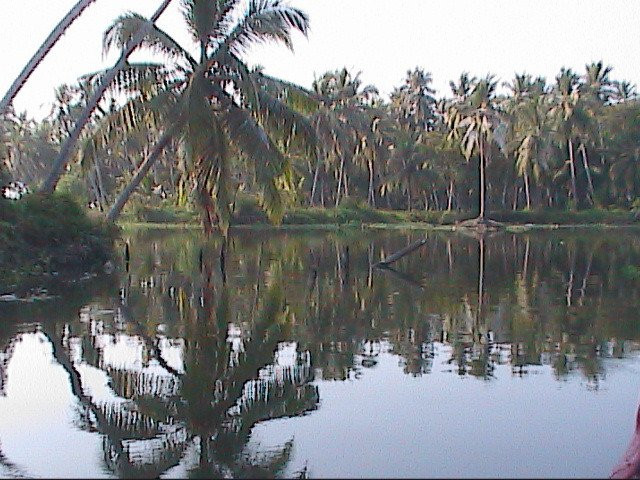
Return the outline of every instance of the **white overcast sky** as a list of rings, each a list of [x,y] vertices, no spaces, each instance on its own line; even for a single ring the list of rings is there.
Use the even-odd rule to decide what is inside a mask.
[[[246,58],[251,62],[263,65],[267,73],[309,87],[315,75],[344,66],[362,73],[363,82],[375,84],[384,95],[401,83],[406,70],[418,66],[432,72],[438,95],[449,95],[448,82],[465,70],[479,76],[490,72],[505,80],[522,71],[545,76],[551,82],[562,65],[582,72],[586,63],[602,59],[614,67],[612,78],[640,83],[640,0],[290,0],[289,4],[301,8],[310,15],[311,31],[308,39],[297,35],[294,54],[282,46],[262,46],[251,49]],[[101,34],[115,17],[124,11],[133,10],[149,16],[159,4],[160,0],[97,0],[67,32],[16,98],[15,109],[40,117],[47,113],[55,86],[63,82],[72,83],[79,75],[113,64],[114,56],[103,60],[101,52]],[[77,0],[0,0],[0,94],[4,92],[53,27]],[[180,13],[179,0],[175,0],[158,23],[184,44],[189,41]]]

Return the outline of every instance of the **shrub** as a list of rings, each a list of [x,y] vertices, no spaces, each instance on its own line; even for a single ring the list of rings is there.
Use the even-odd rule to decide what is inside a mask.
[[[23,276],[35,273],[67,273],[98,270],[112,255],[112,245],[118,229],[106,223],[90,219],[85,212],[69,195],[57,193],[49,196],[31,194],[18,201],[0,200],[0,284],[5,286]]]

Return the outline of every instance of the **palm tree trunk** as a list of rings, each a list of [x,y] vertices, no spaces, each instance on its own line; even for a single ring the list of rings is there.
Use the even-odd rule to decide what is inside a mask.
[[[169,5],[172,0],[164,0],[160,6],[154,13],[150,19],[138,30],[123,50],[117,62],[105,75],[97,89],[88,101],[84,110],[76,122],[75,128],[62,146],[58,155],[54,162],[50,173],[41,188],[41,192],[48,194],[52,193],[55,189],[61,175],[69,160],[72,149],[74,148],[84,128],[105,92],[118,73],[126,63],[128,58],[143,40],[154,24]]]
[[[571,139],[569,139],[568,142],[569,157],[570,161],[571,184],[571,188],[573,204],[573,208],[576,209],[578,204],[577,192],[576,179],[576,172],[574,159],[573,144]]]
[[[82,13],[85,9],[95,2],[95,0],[80,0],[66,15],[58,24],[49,35],[14,81],[0,102],[0,115],[5,112],[17,94],[24,85],[33,72],[69,27]]]
[[[531,205],[529,178],[528,174],[525,170],[524,177],[525,190],[526,202],[527,210],[530,210],[531,206]]]
[[[486,216],[485,211],[485,191],[486,187],[485,172],[484,145],[483,138],[479,138],[479,155],[480,183],[480,189],[479,193],[480,199],[479,198],[480,204],[478,220],[485,220]]]
[[[314,206],[315,199],[315,195],[317,188],[318,183],[318,179],[321,163],[321,158],[319,152],[317,152],[317,160],[313,180],[311,192],[310,202],[310,206]]]
[[[100,204],[102,210],[106,202],[106,193],[105,191],[102,170],[100,163],[101,160],[98,158],[94,158],[94,164],[99,192],[100,196]]]
[[[110,221],[115,221],[120,214],[124,206],[133,192],[138,186],[149,170],[159,157],[166,146],[168,145],[176,131],[176,127],[166,132],[160,139],[151,153],[142,163],[132,179],[119,195],[108,213],[107,218]]]
[[[373,163],[371,159],[368,160],[369,177],[368,200],[369,205],[374,208],[375,208],[374,181],[374,167]]]
[[[590,202],[593,206],[595,200],[595,196],[593,184],[589,166],[588,161],[586,149],[582,142],[579,147],[581,154],[586,175],[588,181],[588,185],[590,197]]]
[[[450,180],[450,183],[449,188],[447,194],[448,194],[447,207],[447,211],[450,212],[452,208],[454,186],[454,184],[453,180]]]
[[[336,195],[336,199],[335,206],[338,207],[339,205],[340,199],[340,195],[342,188],[344,172],[344,156],[342,156],[339,169],[338,180]]]

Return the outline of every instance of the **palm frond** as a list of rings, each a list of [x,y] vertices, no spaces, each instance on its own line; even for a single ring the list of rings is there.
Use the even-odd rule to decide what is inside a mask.
[[[261,107],[260,111],[261,119],[265,125],[269,130],[270,134],[279,137],[288,148],[292,144],[309,155],[313,155],[317,148],[317,139],[315,130],[312,124],[305,116],[298,113],[276,98],[261,90],[258,93]]]
[[[284,215],[287,194],[292,194],[294,190],[293,174],[290,164],[263,130],[248,112],[234,105],[230,105],[222,114],[227,133],[231,141],[241,153],[256,165],[256,178],[262,188],[261,205],[272,222],[279,223]]]
[[[218,51],[228,50],[236,54],[240,54],[248,47],[253,44],[271,41],[285,44],[289,49],[293,48],[291,35],[293,30],[297,30],[304,35],[308,34],[309,18],[302,10],[285,5],[279,0],[250,0],[247,10],[239,22],[218,45]]]
[[[139,14],[130,12],[117,18],[112,25],[108,27],[103,36],[103,53],[105,54],[115,48],[119,50],[123,50],[140,29],[142,25],[150,21]],[[153,24],[149,32],[140,44],[138,48],[147,48],[154,52],[170,58],[176,61],[182,60],[189,62],[193,67],[196,63],[190,54],[175,40],[166,32]]]

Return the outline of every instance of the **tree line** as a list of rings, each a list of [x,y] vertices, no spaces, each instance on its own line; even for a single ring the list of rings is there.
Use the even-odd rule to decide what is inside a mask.
[[[450,82],[450,93],[437,98],[430,72],[417,66],[385,99],[374,85],[363,85],[359,75],[345,68],[324,73],[308,89],[265,74],[260,67],[249,67],[242,59],[243,52],[255,42],[275,41],[292,48],[291,31],[307,32],[309,20],[305,13],[276,1],[212,2],[184,1],[185,26],[192,33],[193,45],[183,46],[155,24],[166,3],[149,19],[132,13],[119,16],[103,35],[104,48],[121,52],[114,68],[82,76],[75,85],[59,86],[50,116],[38,123],[10,110],[0,119],[0,154],[9,175],[53,192],[63,172],[76,171],[61,182],[81,192],[113,221],[135,191],[166,196],[178,204],[198,206],[205,230],[226,229],[238,201],[255,201],[276,222],[290,206],[336,207],[353,201],[374,208],[470,212],[485,220],[489,211],[531,209],[633,208],[639,189],[640,105],[634,85],[611,79],[611,68],[601,61],[587,64],[581,73],[564,67],[552,81],[523,72],[502,83],[492,75],[476,77],[466,72]],[[148,62],[131,62],[127,57],[139,48],[150,53]]]

